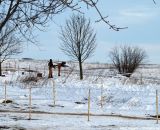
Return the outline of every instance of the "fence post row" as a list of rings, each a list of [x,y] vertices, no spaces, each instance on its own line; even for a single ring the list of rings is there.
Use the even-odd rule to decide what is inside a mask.
[[[159,121],[159,101],[158,90],[156,90],[156,122],[158,125]],[[31,120],[32,101],[32,95],[31,91],[32,87],[30,85],[29,87],[29,120]],[[87,115],[88,117],[88,121],[90,121],[90,114],[91,116],[90,111],[90,106],[91,92],[90,88],[89,87],[88,94],[88,111]],[[55,106],[56,102],[56,93],[55,84],[54,80],[52,80],[53,94],[53,106]],[[7,96],[7,83],[5,80],[4,85],[4,94],[5,98],[4,102],[6,106]],[[103,96],[103,83],[101,86],[101,107],[103,107],[103,99],[104,101]],[[30,66],[29,67],[30,69]]]

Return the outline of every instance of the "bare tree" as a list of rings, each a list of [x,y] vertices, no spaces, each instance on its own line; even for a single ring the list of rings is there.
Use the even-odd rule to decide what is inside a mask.
[[[88,58],[92,55],[96,47],[96,33],[93,32],[95,31],[91,28],[90,21],[91,20],[87,20],[84,16],[78,15],[72,15],[70,19],[68,20],[66,20],[66,26],[61,28],[60,39],[62,40],[61,49],[63,52],[74,60],[78,61],[79,63],[80,75],[80,79],[83,79],[83,74],[82,63]]]
[[[14,55],[16,55],[22,52],[21,40],[17,38],[16,37],[13,33],[14,33],[14,28],[7,26],[0,32],[0,77],[2,74],[2,63],[9,58]]]
[[[143,63],[147,56],[145,51],[142,49],[138,47],[134,47],[126,45],[118,47],[114,47],[110,53],[110,57],[113,63],[113,64],[120,74],[122,74],[128,77],[130,77],[133,72],[139,67],[139,65]]]

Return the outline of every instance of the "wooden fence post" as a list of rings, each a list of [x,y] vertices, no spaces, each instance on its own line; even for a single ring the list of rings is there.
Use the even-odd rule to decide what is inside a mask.
[[[29,70],[29,76],[31,76],[31,71],[30,64],[28,70],[29,68],[28,72]]]
[[[16,60],[15,62],[15,67],[14,65],[15,69],[14,67],[16,73]]]
[[[90,90],[89,88],[88,97],[88,121],[90,121]]]
[[[7,85],[7,82],[5,80],[5,104],[6,106],[7,94],[7,87],[6,89]]]
[[[44,78],[45,76],[45,65],[44,67]]]
[[[101,86],[101,109],[103,106],[103,83]]]
[[[19,71],[20,71],[19,67],[19,63],[18,66],[18,77],[19,75]]]
[[[9,71],[11,69],[11,65],[9,61]]]
[[[31,94],[31,85],[29,88],[29,120],[31,120],[31,99],[32,101],[31,97],[32,99]]]
[[[141,77],[141,86],[143,82],[142,81],[142,73],[140,73],[141,75],[140,79]]]
[[[158,117],[159,119],[158,115],[159,117],[158,113],[159,115],[158,106],[158,90],[156,90],[156,113],[157,123],[158,125]]]
[[[8,69],[7,68],[7,62],[6,64],[5,69],[6,73]]]
[[[53,90],[53,106],[55,106],[56,102],[56,95],[55,84],[54,80],[52,80]]]

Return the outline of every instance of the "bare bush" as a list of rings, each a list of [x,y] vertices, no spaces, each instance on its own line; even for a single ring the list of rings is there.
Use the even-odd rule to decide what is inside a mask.
[[[37,77],[26,77],[21,81],[25,83],[36,82],[38,81]]]
[[[139,65],[143,63],[147,56],[145,51],[142,49],[138,47],[133,47],[131,46],[125,45],[123,46],[122,46],[118,48],[119,47],[114,47],[110,53],[110,57],[113,63],[113,64],[120,74],[123,74],[125,76],[130,77],[135,70],[139,67]]]

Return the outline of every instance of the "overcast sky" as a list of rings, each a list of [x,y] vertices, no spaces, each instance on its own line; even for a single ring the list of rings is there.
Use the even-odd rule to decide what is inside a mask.
[[[86,61],[93,62],[98,62],[109,63],[110,61],[108,54],[111,49],[115,46],[124,44],[128,44],[138,46],[146,50],[148,57],[148,63],[160,63],[160,25],[159,27],[160,21],[160,2],[155,5],[152,0],[140,0],[142,1],[136,0],[100,0],[98,4],[99,9],[100,9],[104,16],[109,16],[108,19],[111,23],[121,27],[128,27],[128,29],[121,30],[118,32],[109,29],[103,22],[95,23],[95,21],[99,19],[99,17],[95,10],[91,9],[86,11],[85,7],[81,10],[85,12],[86,18],[91,18],[92,26],[97,34],[97,47],[93,57]],[[41,45],[38,47],[32,44],[28,44],[25,49],[23,53],[20,57],[27,57],[37,59],[49,59],[51,58],[55,60],[69,60],[71,59],[64,55],[59,48],[61,42],[59,38],[60,26],[64,26],[65,20],[69,18],[73,13],[77,13],[68,10],[63,13],[54,17],[54,22],[49,23],[47,28],[45,32],[36,31],[38,43]]]

